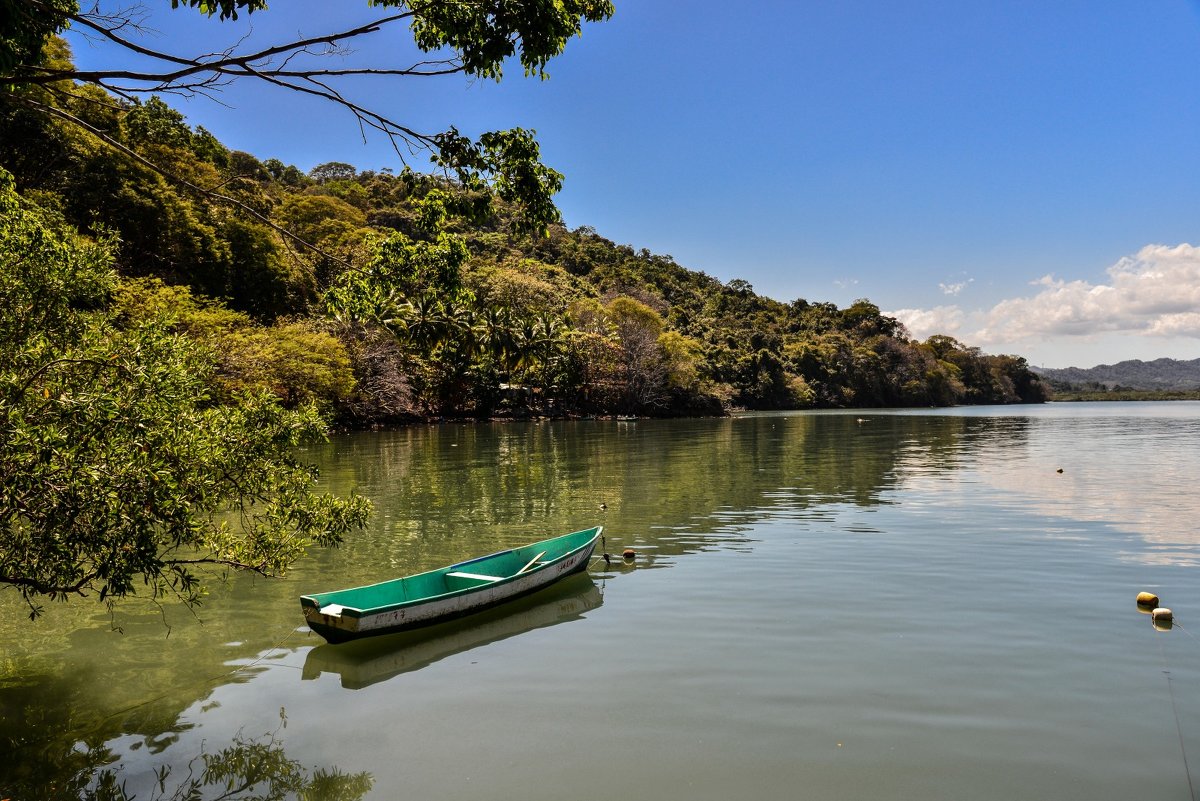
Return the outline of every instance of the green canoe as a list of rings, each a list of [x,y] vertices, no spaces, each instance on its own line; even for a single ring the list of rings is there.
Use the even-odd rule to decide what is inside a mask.
[[[357,690],[383,682],[403,673],[422,669],[443,659],[538,629],[580,620],[588,612],[602,605],[603,597],[597,584],[585,573],[577,573],[535,593],[461,619],[382,637],[372,637],[341,644],[324,644],[311,648],[306,655],[301,676],[303,680],[315,680],[323,677],[339,677],[342,688]]]
[[[591,528],[476,558],[426,572],[367,586],[302,596],[301,606],[308,626],[331,643],[422,627],[471,614],[537,591],[570,574],[585,571],[603,527]]]

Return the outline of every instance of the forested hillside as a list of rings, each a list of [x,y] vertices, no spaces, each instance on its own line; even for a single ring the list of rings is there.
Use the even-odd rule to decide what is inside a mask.
[[[867,299],[845,308],[806,299],[784,303],[760,296],[744,281],[723,282],[650,252],[611,242],[590,228],[532,227],[495,190],[410,171],[362,170],[348,164],[326,163],[307,173],[265,155],[233,151],[159,100],[125,101],[84,85],[62,93],[50,85],[29,90],[39,103],[59,110],[58,119],[17,102],[0,104],[0,166],[12,175],[21,203],[110,248],[119,280],[101,302],[121,329],[168,319],[171,333],[195,342],[214,362],[209,389],[217,400],[264,388],[290,407],[313,401],[343,425],[359,426],[445,416],[639,414],[716,414],[732,408],[915,406],[1042,401],[1045,389],[1020,356],[992,356],[944,336],[918,343]],[[52,40],[46,58],[69,66],[66,44]]]
[[[1033,368],[1040,375],[1064,389],[1094,387],[1108,390],[1121,389],[1151,391],[1183,391],[1200,389],[1200,359],[1186,360],[1162,358],[1151,361],[1127,360],[1110,365],[1104,364],[1089,368]]]

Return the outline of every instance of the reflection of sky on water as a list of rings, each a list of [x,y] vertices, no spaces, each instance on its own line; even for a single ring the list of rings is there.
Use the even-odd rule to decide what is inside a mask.
[[[1183,403],[1176,405],[1116,404],[1107,408],[1087,408],[1082,416],[1078,405],[1056,405],[1036,410],[1028,419],[1029,435],[1017,443],[994,437],[971,450],[952,491],[942,476],[925,469],[924,454],[915,449],[906,453],[897,468],[907,474],[903,490],[910,506],[918,495],[933,498],[933,503],[953,503],[954,499],[937,496],[949,492],[962,503],[976,504],[985,499],[995,506],[1074,521],[1105,524],[1138,535],[1147,548],[1126,554],[1130,560],[1154,564],[1200,565],[1200,532],[1195,523],[1200,517],[1200,496],[1193,489],[1200,472],[1200,404]]]

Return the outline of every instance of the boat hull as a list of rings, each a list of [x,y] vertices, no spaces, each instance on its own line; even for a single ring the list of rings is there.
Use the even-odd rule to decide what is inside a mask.
[[[579,572],[525,597],[512,600],[490,610],[483,610],[469,617],[386,636],[366,638],[338,645],[322,644],[308,650],[302,672],[302,680],[315,680],[324,675],[338,675],[343,688],[357,690],[388,680],[400,674],[421,669],[448,657],[536,630],[579,620],[588,612],[599,607],[604,600],[600,589],[585,572]]]
[[[531,551],[543,545],[550,547],[560,540],[585,534],[592,535],[577,546],[534,567],[508,576],[486,576],[457,570],[483,571],[518,551],[508,551],[474,559],[414,577],[427,584],[439,576],[449,585],[453,577],[460,581],[492,579],[479,585],[449,590],[431,597],[361,609],[343,607],[340,602],[355,597],[347,594],[371,591],[373,587],[301,597],[302,608],[308,627],[332,643],[410,630],[468,616],[544,589],[566,577],[586,570],[602,529],[597,528],[526,546],[520,551]]]

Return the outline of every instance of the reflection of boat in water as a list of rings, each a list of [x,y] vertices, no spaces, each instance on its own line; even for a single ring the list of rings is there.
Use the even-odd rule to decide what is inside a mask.
[[[602,532],[602,527],[596,527],[543,540],[518,548],[497,552],[426,572],[366,586],[301,596],[301,607],[309,627],[332,643],[414,629],[469,615],[539,590],[575,573],[586,571],[589,559]]]
[[[599,588],[587,575],[574,575],[539,593],[472,616],[467,620],[453,621],[417,630],[376,637],[338,645],[323,645],[313,648],[306,657],[302,675],[305,680],[315,679],[325,672],[340,674],[342,686],[349,689],[360,689],[405,672],[419,669],[456,654],[540,628],[581,619],[585,613],[600,606],[603,599]]]

